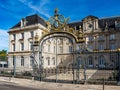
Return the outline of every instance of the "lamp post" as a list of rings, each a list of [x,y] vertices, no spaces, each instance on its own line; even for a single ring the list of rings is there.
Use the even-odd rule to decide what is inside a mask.
[[[33,75],[34,79],[35,77],[35,73],[37,76],[38,72],[37,74],[38,70],[38,66],[37,68],[38,64],[36,60],[38,57],[38,44],[39,42],[38,41],[39,37],[37,33],[36,32],[35,39],[33,45],[32,56],[31,54],[32,61]]]
[[[55,38],[56,40],[56,81],[57,83],[58,76],[58,72],[57,68],[58,70],[57,61],[57,37]]]
[[[14,71],[14,78],[16,75],[16,58],[17,57],[13,56],[13,61],[14,59],[13,63],[14,61],[14,66],[13,71],[14,69],[13,73]]]

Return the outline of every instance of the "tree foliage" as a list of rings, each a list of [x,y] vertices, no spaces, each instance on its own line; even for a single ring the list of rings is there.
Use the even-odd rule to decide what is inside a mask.
[[[4,61],[7,60],[7,50],[4,50],[0,51],[0,61]]]

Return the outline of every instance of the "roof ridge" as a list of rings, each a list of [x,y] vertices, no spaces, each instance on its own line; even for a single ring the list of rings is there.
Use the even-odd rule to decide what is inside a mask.
[[[115,18],[120,17],[120,15],[116,15],[118,16],[113,16],[103,17],[99,18],[100,20],[103,19]]]
[[[74,21],[67,24],[77,23],[81,22],[83,21],[81,21]]]

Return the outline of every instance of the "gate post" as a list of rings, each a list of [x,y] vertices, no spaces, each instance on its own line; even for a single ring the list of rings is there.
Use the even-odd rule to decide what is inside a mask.
[[[76,77],[76,80],[78,84],[80,80],[79,74],[80,72],[80,67],[82,66],[77,65]]]
[[[86,82],[86,66],[84,64],[84,82]]]

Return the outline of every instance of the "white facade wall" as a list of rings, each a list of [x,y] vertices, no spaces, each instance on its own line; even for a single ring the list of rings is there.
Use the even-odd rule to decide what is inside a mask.
[[[33,40],[29,38],[31,38],[31,33],[29,32],[33,31],[34,33],[34,37],[37,33],[39,37],[40,36],[42,35],[42,30],[40,29],[34,29],[26,30],[28,29],[20,30],[22,28],[18,28],[19,31],[14,32],[9,34],[9,53],[10,53],[8,57],[8,67],[9,69],[13,69],[14,68],[13,63],[13,56],[15,56],[16,64],[16,70],[19,71],[31,70],[32,68],[32,66],[30,64],[30,58],[31,52],[30,48],[31,50],[30,43],[31,41],[32,43],[34,39],[33,37]],[[25,57],[24,58],[24,66],[21,66],[21,56]],[[24,50],[21,50],[21,43],[24,43]],[[16,36],[16,40],[14,41],[13,42],[14,38],[13,40],[13,34],[17,35]],[[19,40],[23,38],[22,37],[21,33],[24,33],[24,39],[22,40],[21,41]],[[15,44],[15,51],[13,51],[13,44]],[[42,28],[44,27],[39,24],[38,25],[38,26]],[[37,57],[38,59],[38,54]]]

